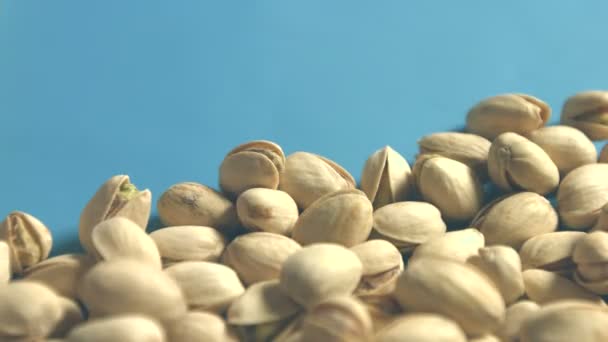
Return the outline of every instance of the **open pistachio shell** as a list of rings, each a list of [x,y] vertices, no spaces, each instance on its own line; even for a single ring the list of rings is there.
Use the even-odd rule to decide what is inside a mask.
[[[548,303],[560,300],[572,299],[577,300],[586,300],[596,304],[603,304],[602,298],[578,285],[569,279],[552,272],[536,269],[531,269],[523,272],[523,278],[528,298],[542,305]]]
[[[74,300],[78,298],[77,291],[80,280],[85,273],[94,265],[95,261],[91,256],[84,254],[65,254],[58,256],[52,257],[27,269],[23,276],[25,280],[42,283],[54,291],[59,295]]]
[[[582,232],[568,231],[561,231],[538,235],[527,240],[522,246],[519,252],[524,270],[536,268],[559,273],[565,275],[571,274],[575,267],[572,257],[576,245],[586,234]]]
[[[227,312],[227,320],[230,325],[256,325],[284,320],[298,313],[302,308],[297,304],[280,289],[279,280],[271,280],[257,283],[251,286],[239,297],[231,304]]]
[[[164,330],[157,322],[145,316],[132,314],[128,314],[93,320],[80,325],[71,330],[67,337],[66,342],[105,342],[110,341],[133,342],[139,342],[143,341],[150,342],[167,342]]]
[[[226,242],[224,236],[217,230],[209,227],[201,226],[174,226],[160,229],[150,233],[150,237],[155,243],[165,266],[184,261],[217,261],[224,250]]]
[[[394,245],[387,241],[378,239],[376,240],[370,240],[350,248],[359,258],[363,266],[362,278],[355,292],[359,296],[368,296],[373,295],[375,296],[388,294],[392,292],[396,283],[397,278],[402,271],[404,267],[403,259],[399,251]]]
[[[590,164],[579,167],[572,171],[565,177],[560,185],[557,195],[557,204],[560,216],[564,224],[571,228],[578,229],[586,229],[595,225],[600,215],[601,209],[608,201],[608,177],[604,176],[608,173],[608,164],[600,163],[598,164]]]
[[[561,124],[572,126],[582,131],[592,140],[608,139],[608,91],[592,90],[594,91],[586,91],[578,93],[568,98],[563,105],[561,116]]]
[[[52,236],[49,230],[43,223],[33,216],[24,212],[14,211],[9,214],[0,224],[0,241],[4,241],[9,245],[10,255],[11,272],[21,274],[23,270],[36,264],[48,258],[52,247]]]
[[[409,165],[406,159],[388,145],[383,148],[376,151],[367,159],[362,172],[360,187],[372,203],[375,209],[379,208],[387,204],[407,200],[413,189],[413,176]]]

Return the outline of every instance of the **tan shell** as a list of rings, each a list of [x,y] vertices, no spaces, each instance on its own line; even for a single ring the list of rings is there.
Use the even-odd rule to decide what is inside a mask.
[[[412,255],[411,260],[426,257],[444,258],[456,261],[465,262],[473,256],[478,255],[480,248],[484,247],[485,241],[483,234],[475,228],[468,228],[466,229],[448,232],[441,236],[430,240],[417,247]]]
[[[484,234],[487,245],[502,244],[510,246],[518,250],[526,240],[538,235],[555,231],[558,225],[558,217],[550,202],[545,198],[535,193],[529,192],[520,192],[500,198],[490,203],[483,208],[472,221],[471,226],[477,228]]]
[[[186,315],[166,326],[167,329],[168,341],[185,342],[197,342],[201,341],[210,342],[237,342],[238,340],[234,333],[229,328],[224,320],[219,316],[213,313],[192,311],[187,313]]]
[[[455,322],[441,315],[430,313],[409,313],[396,318],[394,322],[387,326],[378,333],[376,337],[376,342],[467,342],[466,335],[460,326]]]
[[[218,261],[224,249],[226,242],[222,234],[215,229],[203,226],[174,226],[157,230],[149,234],[155,243],[165,266],[184,261]]]
[[[561,124],[572,126],[582,131],[592,140],[597,140],[608,139],[608,91],[603,91],[596,90],[592,91],[586,91],[575,94],[567,99],[562,108],[561,119]]]
[[[594,294],[566,278],[555,273],[537,269],[531,269],[523,272],[523,277],[527,295],[529,299],[541,305],[560,300],[572,299],[579,300],[586,300],[596,304],[603,304],[602,298]]]
[[[219,264],[208,262],[200,262],[190,261],[179,263],[169,267],[163,271],[178,283],[186,299],[188,306],[193,310],[202,310],[220,313],[224,312],[236,298],[243,294],[245,290],[236,273],[229,267]]]
[[[608,203],[602,207],[598,216],[598,218],[595,224],[592,229],[592,231],[604,231],[608,232]]]
[[[293,229],[292,238],[302,245],[307,245],[320,242],[335,243],[350,247],[367,240],[372,229],[373,221],[373,206],[363,192],[355,189],[350,189],[330,193],[320,198],[307,208],[299,217]]]
[[[601,209],[608,201],[608,172],[608,164],[591,164],[582,166],[569,173],[563,180],[559,188],[557,195],[558,208],[560,216],[564,224],[571,228],[578,229],[585,229],[591,227],[597,222]]]
[[[74,300],[78,298],[77,291],[80,280],[85,273],[94,265],[95,261],[92,257],[84,254],[66,254],[50,258],[29,268],[24,275],[25,280],[42,283],[54,291],[59,295]]]
[[[392,292],[396,283],[397,278],[402,271],[404,267],[403,259],[398,249],[392,244],[385,240],[370,240],[350,248],[359,258],[363,266],[362,277],[360,282],[355,292],[357,296],[368,296],[373,295],[375,296],[388,294]]]
[[[446,230],[446,225],[441,218],[441,213],[436,207],[429,203],[423,202],[407,201],[409,202],[399,202],[387,205],[375,211],[373,215],[373,231],[372,236],[388,240],[393,243],[396,247],[402,251],[409,251],[419,245],[436,237],[442,236]]]
[[[503,298],[507,304],[514,302],[524,294],[524,284],[522,276],[522,270],[520,258],[516,250],[507,246],[489,246],[491,247],[480,248],[478,254],[471,256],[468,260],[469,263],[475,266],[490,278],[498,288]]]
[[[478,270],[471,265],[445,259],[437,259],[428,257],[411,260],[399,279],[394,294],[397,299],[406,310],[429,312],[441,314],[456,321],[468,335],[482,335],[496,329],[503,322],[505,311],[505,303],[500,293],[492,282]]]
[[[60,321],[58,322],[49,336],[59,338],[65,337],[70,330],[85,321],[85,318],[81,309],[78,303],[73,300],[63,297],[58,297],[59,302],[61,307],[62,313]]]
[[[128,315],[121,315],[89,321],[74,328],[67,337],[66,342],[105,342],[109,341],[132,342],[163,342],[167,341],[163,329],[156,321],[141,315],[130,314]]]
[[[374,331],[377,333],[390,324],[402,314],[403,310],[395,298],[392,295],[388,296],[365,296],[360,298],[366,306],[372,320]]]
[[[146,230],[150,215],[151,207],[151,193],[148,189],[141,191],[137,190],[127,175],[117,175],[112,177],[103,184],[102,184],[83,210],[80,217],[79,232],[79,236],[81,244],[86,251],[95,254],[94,248],[91,241],[91,234],[94,227],[101,222],[107,219],[118,216],[128,218],[139,226],[144,230]]]
[[[502,94],[484,99],[477,104],[468,112],[466,120],[467,130],[469,132],[480,135],[492,140],[502,133],[507,132],[512,132],[523,134],[533,131],[545,125],[551,116],[551,109],[547,104],[539,99],[529,95],[521,94]]]
[[[280,289],[279,280],[270,280],[257,283],[248,287],[246,291],[231,304],[227,312],[227,320],[230,325],[256,325],[284,320],[298,313],[302,308],[297,304]]]
[[[414,184],[413,177],[410,167],[406,159],[389,146],[388,146],[374,152],[367,160],[364,166],[361,177],[360,187],[372,203],[375,209],[391,203],[407,200],[412,192]]]
[[[469,339],[469,342],[501,342],[501,340],[497,337],[494,335],[489,334],[477,337],[476,337]]]
[[[114,261],[108,261],[97,264],[82,278],[79,290],[80,297],[92,315],[97,317],[133,313],[141,313],[160,320],[170,320],[182,316],[186,311],[186,303],[180,287],[173,279],[155,267],[135,260],[125,259]]]
[[[561,231],[538,235],[526,241],[522,246],[519,252],[524,270],[537,268],[559,273],[565,275],[569,275],[575,267],[572,257],[575,246],[586,234],[582,232],[568,231]]]
[[[541,128],[530,133],[528,137],[531,141],[541,147],[549,156],[563,175],[580,166],[588,164],[596,163],[597,156],[597,152],[595,147],[591,140],[583,133],[577,129],[567,126],[551,126]]]
[[[601,231],[597,231],[583,236],[576,245],[573,255],[573,259],[577,267],[575,275],[576,282],[587,289],[598,294],[608,294],[608,271],[606,266],[608,265],[608,233]]]
[[[244,227],[252,231],[262,231],[285,235],[290,235],[298,218],[299,214],[298,208],[294,200],[284,191],[260,188],[253,188],[242,193],[238,198],[236,203],[237,213],[240,221]]]
[[[344,169],[334,162],[321,156],[305,152],[297,152],[290,155],[286,158],[285,170],[281,175],[279,189],[288,193],[295,201],[301,209],[305,209],[322,196],[339,190],[355,188],[356,184],[353,177]]]
[[[508,132],[500,135],[494,140],[491,146],[488,157],[488,169],[491,180],[500,188],[506,191],[524,190],[534,192],[543,195],[553,191],[557,188],[560,179],[559,170],[548,154],[539,146],[522,136],[512,132]]]
[[[317,305],[310,309],[304,319],[302,326],[302,341],[343,342],[365,342],[372,341],[373,331],[373,327],[371,318],[366,308],[360,301],[353,297],[344,296],[332,298]]]
[[[608,143],[606,143],[602,149],[601,149],[598,160],[599,163],[608,163]]]
[[[497,335],[501,337],[504,342],[517,342],[519,338],[520,330],[522,324],[537,311],[540,310],[540,306],[536,303],[529,300],[522,300],[513,304],[507,308],[504,322],[496,332]]]
[[[246,286],[257,282],[275,279],[279,279],[281,267],[285,260],[292,254],[301,249],[300,245],[292,239],[285,236],[271,233],[257,232],[239,236],[230,243],[226,249],[222,258],[222,262],[233,269]]]
[[[425,200],[435,205],[441,212],[443,218],[447,221],[466,221],[472,219],[480,209],[483,203],[483,191],[482,186],[474,170],[465,164],[458,161],[436,155],[423,155],[419,157],[414,166],[414,175],[418,189]]]
[[[281,288],[299,304],[309,308],[332,297],[351,294],[357,287],[362,275],[362,266],[361,262],[355,253],[337,244],[320,243],[308,246],[290,255],[284,263],[281,271],[280,280]]]
[[[16,211],[12,211],[0,224],[0,241],[4,241],[9,245],[10,253],[11,272],[21,274],[23,270],[36,264],[48,258],[50,252],[52,247],[52,237],[48,228],[35,217],[24,212]]]
[[[0,286],[6,284],[11,280],[12,274],[10,259],[11,257],[11,251],[9,245],[4,241],[0,241]]]

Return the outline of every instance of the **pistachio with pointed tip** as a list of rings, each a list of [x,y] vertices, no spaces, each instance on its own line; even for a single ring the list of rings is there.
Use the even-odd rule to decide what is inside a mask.
[[[9,245],[4,241],[0,241],[0,285],[8,283],[11,279],[12,275],[10,259],[11,255],[11,251]]]
[[[608,163],[608,143],[606,144],[605,144],[601,150],[598,158],[598,162],[601,163]]]
[[[362,171],[360,188],[367,196],[372,203],[375,209],[391,203],[407,200],[413,189],[413,176],[409,165],[406,159],[389,146],[388,146],[374,152],[367,160]]]
[[[52,331],[49,336],[57,338],[61,338],[65,337],[70,330],[85,321],[85,318],[81,309],[78,303],[71,299],[63,297],[58,297],[58,298],[62,312],[61,318]]]
[[[288,193],[295,201],[301,209],[305,209],[322,196],[340,190],[355,188],[356,184],[354,178],[344,169],[336,163],[324,157],[310,153],[304,152],[297,152],[290,155],[286,158],[285,169],[280,178],[279,189]]]
[[[91,234],[94,227],[101,222],[107,219],[118,216],[128,218],[144,230],[146,229],[150,215],[151,207],[151,192],[148,190],[139,191],[130,181],[129,176],[125,175],[118,175],[111,178],[102,184],[83,210],[80,217],[79,232],[79,236],[81,244],[86,251],[94,254],[94,248],[91,241]]]
[[[528,300],[521,300],[509,306],[506,311],[505,319],[503,323],[496,332],[497,335],[501,337],[504,342],[518,342],[520,330],[522,324],[537,311],[540,310],[540,306],[535,302]]]
[[[22,273],[25,269],[34,265],[48,258],[52,247],[52,236],[49,230],[43,223],[33,216],[24,212],[16,211],[12,211],[0,224],[0,241],[4,241],[8,244],[10,252],[10,263],[12,273]]]
[[[466,342],[467,340],[465,333],[457,323],[444,316],[432,313],[408,313],[398,317],[389,325],[379,331],[376,337],[376,342],[435,342],[439,341],[452,342]]]
[[[402,271],[404,266],[402,257],[398,249],[388,241],[378,239],[376,240],[369,240],[358,245],[351,247],[351,249],[359,258],[362,264],[363,268],[361,281],[355,291],[355,295],[360,296],[376,296],[390,294],[393,290],[398,276]]]
[[[228,327],[226,323],[221,317],[214,313],[191,311],[181,318],[166,325],[166,329],[168,341],[189,342],[197,342],[201,341],[216,342],[237,342],[238,340],[233,331]]]
[[[28,268],[24,274],[24,279],[29,281],[42,283],[54,291],[59,295],[73,300],[77,299],[78,286],[81,278],[94,264],[95,260],[87,254],[66,254],[65,255],[55,256],[35,265],[35,266]]]
[[[304,318],[302,325],[302,341],[352,342],[367,342],[372,340],[373,336],[373,328],[371,318],[366,308],[360,301],[353,297],[345,296],[331,298],[311,308]]]
[[[519,252],[524,270],[536,268],[554,272],[564,275],[570,275],[576,266],[572,259],[573,252],[576,245],[586,234],[582,232],[568,231],[562,231],[538,235],[526,241],[522,246]]]
[[[224,250],[226,242],[224,236],[218,231],[210,227],[200,226],[174,226],[160,229],[150,233],[150,237],[155,242],[165,267],[184,261],[217,261]]]
[[[560,216],[564,224],[571,228],[578,229],[585,229],[595,225],[600,215],[601,208],[608,202],[608,173],[608,164],[600,163],[598,164],[590,164],[582,166],[572,171],[565,177],[560,185],[557,195],[557,205]]]
[[[480,135],[489,139],[493,139],[505,132],[512,132],[523,134],[533,131],[545,125],[551,116],[551,109],[545,102],[533,96],[522,94],[502,94],[484,99],[471,108],[467,115],[466,122],[466,128],[469,132]]]
[[[582,131],[592,140],[597,140],[608,139],[608,91],[603,91],[596,90],[592,91],[586,91],[575,94],[567,99],[562,107],[561,120],[561,124],[572,126]]]
[[[448,221],[467,221],[474,217],[481,207],[483,203],[483,193],[482,186],[474,170],[464,163],[437,155],[423,155],[419,157],[414,165],[414,175],[418,189],[425,200],[435,205],[441,212],[443,218]]]
[[[80,325],[71,330],[66,339],[66,342],[104,342],[108,341],[137,342],[143,341],[150,342],[167,342],[165,333],[162,327],[155,321],[143,315],[129,314],[93,320]]]
[[[294,200],[285,191],[261,188],[253,188],[242,193],[238,198],[236,203],[237,213],[240,221],[244,227],[252,231],[262,231],[279,234],[290,235],[299,215],[298,207]]]
[[[502,197],[490,203],[483,208],[472,221],[471,226],[477,228],[484,234],[487,245],[502,244],[510,246],[518,250],[524,242],[534,236],[555,231],[558,225],[558,217],[550,202],[545,198],[533,192],[521,192]]]
[[[560,300],[570,299],[583,300],[589,301],[596,304],[603,304],[602,298],[578,285],[569,279],[552,272],[538,269],[530,269],[523,272],[523,277],[526,290],[526,294],[528,298],[539,304],[544,304]]]
[[[456,261],[465,262],[472,257],[479,254],[479,250],[484,247],[485,243],[484,235],[478,230],[474,228],[468,228],[466,229],[448,232],[443,235],[432,239],[418,246],[414,251],[411,258],[412,260],[424,257],[444,258]]]
[[[219,182],[221,190],[232,198],[236,198],[240,194],[250,188],[262,188],[277,189],[279,182],[279,175],[283,171],[285,164],[285,156],[280,146],[270,141],[258,140],[239,145],[228,153],[222,163],[219,170]]]
[[[517,251],[510,247],[497,245],[488,247],[480,248],[477,255],[471,256],[468,260],[469,263],[475,266],[479,269],[491,279],[497,287],[507,304],[512,303],[524,294],[524,284],[522,276],[522,272],[521,261]]]
[[[576,265],[575,280],[578,284],[595,293],[603,295],[608,294],[608,233],[601,231],[597,231],[585,235],[579,240],[575,247],[573,255],[573,259]]]
[[[387,240],[395,245],[401,252],[409,252],[417,246],[436,237],[443,235],[447,229],[446,225],[442,219],[440,211],[432,204],[424,202],[409,201],[407,202],[399,202],[387,205],[377,210],[373,214],[373,231],[371,235],[374,238],[378,238]]]

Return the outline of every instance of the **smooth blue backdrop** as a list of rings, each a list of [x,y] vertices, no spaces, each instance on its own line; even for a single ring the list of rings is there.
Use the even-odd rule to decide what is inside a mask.
[[[427,133],[463,127],[465,111],[481,98],[503,92],[527,92],[546,100],[553,107],[555,123],[564,99],[576,91],[607,87],[607,1],[291,1],[115,0],[93,1],[71,0],[0,0],[0,216],[18,208],[36,215],[51,227],[57,242],[55,252],[74,248],[80,211],[99,185],[113,174],[128,173],[139,187],[149,187],[156,196],[173,183],[190,180],[216,186],[218,167],[225,153],[237,144],[253,139],[271,139],[281,144],[287,154],[301,149],[322,154],[342,164],[358,178],[364,161],[372,151],[388,144],[412,160],[417,150],[416,140]]]

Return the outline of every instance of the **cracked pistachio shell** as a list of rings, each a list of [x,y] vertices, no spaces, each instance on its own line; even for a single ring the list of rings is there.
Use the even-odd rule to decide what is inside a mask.
[[[161,270],[161,257],[154,241],[151,237],[136,224],[128,219],[121,217],[114,217],[98,224],[93,230],[91,236],[92,244],[99,260],[110,261],[126,258],[133,259],[157,268]]]
[[[588,164],[596,163],[597,153],[595,146],[587,136],[579,130],[568,126],[551,126],[541,128],[530,133],[528,137],[531,141],[541,147],[549,156],[563,175],[580,166]]]
[[[424,199],[437,207],[440,211],[444,219],[448,221],[467,221],[474,217],[481,207],[483,203],[483,191],[482,186],[474,170],[465,164],[458,161],[437,155],[422,155],[417,160],[414,166],[414,175],[418,189]]]
[[[11,255],[11,251],[9,245],[4,241],[0,241],[0,285],[6,284],[11,280],[12,274],[10,260]]]
[[[167,226],[177,226],[190,225],[211,227],[227,234],[232,233],[236,230],[239,225],[235,207],[231,201],[218,192],[204,185],[192,182],[184,182],[173,185],[162,194],[157,203],[157,208],[161,221]]]
[[[600,215],[602,207],[608,203],[608,175],[608,164],[599,163],[601,164],[590,164],[579,167],[568,174],[563,180],[560,186],[557,194],[558,210],[564,224],[571,228],[578,229],[585,229],[595,225]]]
[[[460,326],[452,320],[442,315],[431,313],[410,313],[399,316],[394,322],[387,326],[378,333],[376,337],[376,342],[467,342],[466,335]]]
[[[226,242],[224,236],[218,231],[210,227],[200,226],[174,226],[160,229],[153,232],[149,235],[155,243],[162,259],[163,265],[167,266],[184,261],[218,261],[224,249]]]
[[[45,286],[37,283],[25,281],[15,281],[3,287],[0,293],[0,340],[4,340],[3,337],[27,337],[33,339],[47,337],[53,330],[53,329],[61,319],[62,313],[62,309],[60,301],[57,295],[51,290]]]
[[[403,310],[398,302],[392,295],[370,296],[359,297],[359,299],[363,301],[370,315],[373,324],[374,332],[377,333],[390,324],[403,313]]]
[[[467,261],[476,267],[492,280],[497,287],[507,304],[514,302],[524,294],[524,284],[522,276],[522,270],[520,258],[516,250],[510,247],[499,245],[480,248],[477,255],[474,255]]]
[[[130,181],[129,176],[125,175],[116,175],[111,178],[102,184],[83,210],[80,217],[79,232],[80,243],[87,252],[95,254],[95,251],[91,241],[91,235],[92,231],[96,225],[105,220],[117,216],[129,219],[135,223],[145,231],[149,220],[151,208],[151,192],[148,190],[139,191]]]
[[[18,274],[22,273],[25,269],[34,265],[48,258],[50,252],[52,247],[52,236],[49,230],[43,223],[33,216],[24,212],[16,211],[12,211],[0,224],[0,241],[4,241],[9,245],[11,271]]]
[[[302,245],[307,245],[320,242],[335,243],[350,247],[367,240],[372,229],[373,221],[373,208],[371,203],[362,191],[355,189],[349,189],[330,193],[320,198],[302,212],[295,224],[292,234],[293,239]]]
[[[351,249],[359,258],[362,264],[363,268],[361,281],[355,291],[355,295],[360,296],[375,296],[388,294],[393,291],[398,276],[402,271],[404,266],[402,257],[398,249],[388,241],[378,239],[376,240],[369,240],[358,245],[351,247]]]
[[[81,309],[78,303],[71,299],[63,297],[58,297],[62,312],[61,318],[54,328],[49,336],[57,338],[64,338],[71,329],[85,321],[85,318]]]
[[[223,263],[232,268],[238,275],[245,285],[248,285],[267,280],[278,279],[280,275],[281,266],[288,257],[297,251],[301,249],[301,246],[291,238],[281,235],[263,232],[256,232],[242,235],[234,239],[227,247],[222,258]]]
[[[601,163],[608,163],[608,143],[604,145],[604,146],[601,150],[598,158],[598,162]]]
[[[399,202],[387,205],[377,210],[373,214],[373,229],[372,236],[390,241],[401,251],[407,252],[419,245],[429,240],[443,235],[447,229],[446,225],[442,219],[440,211],[434,205],[424,202],[409,201],[407,202]]]
[[[306,315],[302,324],[302,341],[352,342],[367,342],[373,340],[373,327],[371,318],[364,304],[354,297],[344,296],[329,299],[311,308]]]
[[[321,243],[308,246],[290,255],[283,264],[280,276],[280,287],[299,304],[309,308],[330,298],[342,295],[350,295],[357,287],[362,275],[362,263],[354,252],[337,244]]]
[[[405,201],[409,196],[413,189],[413,176],[409,165],[406,159],[389,146],[388,146],[374,152],[367,160],[362,171],[360,187],[372,203],[374,208],[376,209],[388,204],[400,201]]]
[[[285,320],[297,314],[302,308],[297,304],[280,289],[279,280],[277,279],[257,283],[248,287],[242,295],[232,302],[227,312],[227,322],[232,325],[257,325]]]
[[[322,196],[339,190],[355,188],[356,184],[354,178],[344,169],[334,162],[321,156],[305,152],[297,152],[290,155],[286,158],[285,170],[281,175],[279,189],[288,193],[295,201],[301,209],[305,209]]]
[[[219,180],[220,188],[231,198],[235,198],[243,192],[251,188],[262,188],[277,189],[279,182],[279,175],[283,171],[285,164],[285,156],[280,146],[270,141],[258,140],[239,145],[228,153],[222,163],[219,170]]]
[[[519,252],[524,270],[537,268],[558,273],[564,275],[569,275],[575,267],[572,257],[576,245],[586,234],[582,232],[570,231],[561,231],[538,235],[527,240],[522,246]]]
[[[221,317],[216,314],[204,312],[191,311],[181,318],[166,325],[168,341],[185,342],[197,342],[201,341],[210,342],[238,342],[237,338]]]
[[[251,231],[262,231],[285,235],[290,235],[297,220],[299,215],[298,207],[293,199],[286,192],[278,190],[259,188],[253,188],[242,193],[238,198],[236,203],[237,213],[239,219],[243,226]]]
[[[578,284],[595,293],[603,295],[608,293],[608,233],[601,231],[597,231],[583,236],[576,245],[573,255],[573,259],[577,266],[575,276],[575,280]]]
[[[509,306],[506,311],[505,321],[496,332],[497,335],[501,337],[503,342],[518,342],[520,330],[522,324],[532,315],[540,309],[540,306],[535,302],[528,300],[521,300]]]
[[[505,311],[505,303],[500,293],[492,281],[472,265],[445,259],[427,257],[409,261],[408,265],[398,280],[394,295],[405,310],[429,312],[441,314],[456,321],[468,335],[482,335],[493,331],[503,322]]]
[[[187,303],[191,310],[204,310],[219,313],[223,313],[231,304],[234,300],[243,294],[245,290],[236,273],[229,267],[223,265],[210,262],[201,262],[190,261],[179,263],[169,267],[164,270],[165,274],[174,280],[181,288]]]
[[[501,244],[510,246],[518,250],[526,240],[538,235],[555,231],[558,225],[558,217],[550,202],[544,197],[532,192],[521,192],[502,197],[490,203],[483,208],[472,221],[471,226],[477,228],[484,234],[487,245]]]
[[[548,154],[539,146],[519,134],[508,132],[500,135],[493,142],[490,148],[488,159],[488,170],[491,180],[500,188],[505,191],[511,191],[524,190],[534,192],[543,195],[553,191],[557,188],[560,179],[559,170]]]
[[[75,300],[77,299],[78,285],[83,275],[94,265],[95,260],[87,254],[66,254],[64,255],[56,256],[48,259],[29,268],[24,274],[24,279],[28,281],[37,282],[45,285],[61,296]]]
[[[489,139],[493,139],[502,133],[507,132],[515,132],[520,134],[524,134],[537,129],[545,125],[551,116],[551,109],[546,103],[535,97],[524,94],[503,94],[487,98],[482,100],[469,110],[466,120],[466,128],[468,132],[480,135]]]
[[[599,214],[598,218],[594,226],[593,225],[592,231],[604,231],[608,232],[608,203],[602,207]]]
[[[105,342],[109,341],[132,342],[163,342],[167,341],[163,328],[155,321],[143,315],[128,314],[92,320],[78,326],[71,330],[67,337],[66,342]]]
[[[186,311],[186,303],[179,285],[170,277],[157,268],[135,260],[127,259],[101,262],[92,268],[81,280],[79,288],[79,296],[93,317],[100,317],[131,313],[143,314],[162,321],[175,319],[183,315]]]
[[[580,286],[567,278],[552,272],[538,269],[531,269],[523,272],[523,277],[526,290],[526,294],[529,299],[541,305],[560,300],[572,299],[589,301],[596,304],[603,304],[602,298]]]
[[[572,126],[582,131],[592,140],[597,140],[608,139],[608,91],[602,91],[596,90],[594,91],[587,91],[578,93],[568,98],[563,105],[561,116],[561,123],[565,125]]]
[[[485,241],[483,234],[475,228],[468,228],[466,229],[448,232],[443,235],[428,241],[415,248],[411,260],[424,257],[428,257],[443,258],[461,262],[465,262],[473,256],[478,255],[480,248],[484,247]]]

